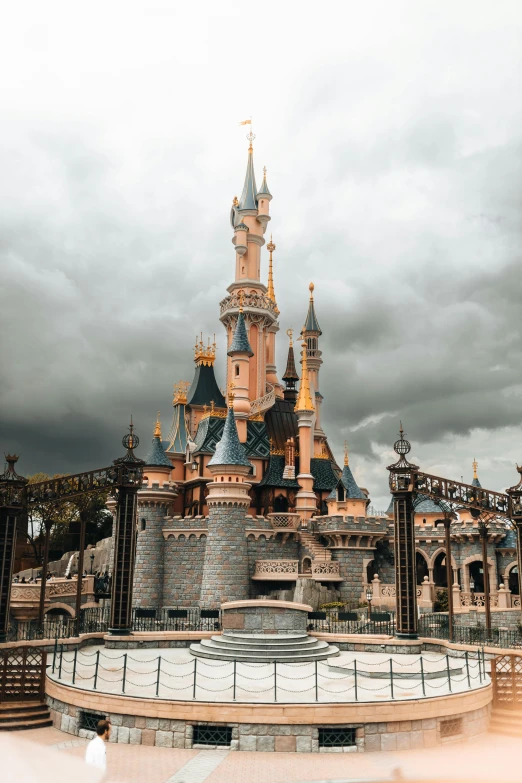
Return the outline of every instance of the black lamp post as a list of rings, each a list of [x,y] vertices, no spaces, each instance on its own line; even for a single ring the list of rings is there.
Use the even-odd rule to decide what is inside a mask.
[[[366,597],[368,604],[368,618],[370,621],[371,617],[371,604],[373,596],[373,592],[371,586],[368,586],[366,590]]]
[[[93,565],[95,556],[93,552],[90,556],[91,564],[90,573],[92,576],[93,572]]]

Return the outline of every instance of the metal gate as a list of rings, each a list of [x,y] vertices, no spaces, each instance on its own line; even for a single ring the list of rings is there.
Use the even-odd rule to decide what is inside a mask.
[[[14,648],[6,649],[0,653],[0,702],[12,702],[43,701],[45,694],[46,652],[38,647],[16,647]]]
[[[491,663],[491,676],[493,688],[493,700],[495,706],[511,709],[522,709],[522,657],[517,655],[502,655],[496,657]]]

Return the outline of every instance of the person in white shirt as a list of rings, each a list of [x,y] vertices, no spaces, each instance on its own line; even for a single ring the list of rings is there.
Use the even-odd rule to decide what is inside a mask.
[[[89,742],[87,746],[85,759],[86,763],[99,769],[105,772],[107,767],[106,754],[106,748],[105,743],[109,741],[111,729],[111,723],[107,720],[101,720],[97,723],[96,732],[97,736]]]

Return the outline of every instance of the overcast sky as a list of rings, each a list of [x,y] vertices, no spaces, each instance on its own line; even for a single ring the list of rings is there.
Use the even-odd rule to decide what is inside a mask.
[[[259,183],[266,164],[271,192],[276,294],[281,313],[277,363],[283,374],[287,327],[299,330],[306,314],[309,282],[314,281],[324,363],[321,372],[324,427],[340,460],[344,437],[350,444],[352,470],[378,509],[387,506],[387,466],[401,418],[413,446],[411,457],[428,472],[471,480],[471,461],[477,457],[482,484],[498,490],[516,482],[515,461],[522,462],[522,355],[521,314],[522,142],[521,56],[522,8],[519,0],[302,3],[192,3],[190,12],[171,2],[19,2],[3,9],[0,37],[0,315],[1,323],[0,449],[21,452],[20,473],[74,471],[103,466],[122,453],[121,439],[132,411],[142,445],[149,446],[156,411],[160,409],[165,433],[170,423],[173,382],[192,378],[195,332],[218,333],[218,381],[224,384],[224,332],[218,320],[219,303],[235,273],[229,214],[232,197],[241,193],[247,154],[245,131],[237,122],[253,115],[255,164]],[[262,250],[262,275],[267,276],[267,249]]]

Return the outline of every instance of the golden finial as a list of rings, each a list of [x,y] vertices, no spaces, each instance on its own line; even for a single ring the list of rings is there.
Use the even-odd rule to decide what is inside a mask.
[[[174,384],[173,405],[182,404],[187,404],[187,392],[190,385],[189,381],[180,381]]]
[[[314,301],[313,300],[313,292],[315,287],[313,282],[312,281],[309,285],[310,296],[310,300]]]
[[[235,385],[232,381],[229,383],[228,398],[228,406],[229,408],[233,408],[234,400],[234,391]]]
[[[233,200],[232,205],[237,207],[239,204],[239,202],[237,196],[234,196]]]
[[[293,347],[293,330],[294,329],[290,328],[286,330],[286,333],[289,338],[290,342],[290,346],[288,347]]]
[[[276,247],[272,240],[272,234],[271,236],[267,248],[270,254],[269,259],[268,285],[267,290],[267,295],[270,300],[276,305],[276,300],[273,279],[273,261],[272,254]]]
[[[477,471],[478,465],[478,464],[475,457],[472,464],[473,470],[473,479],[478,479]]]
[[[349,465],[349,461],[348,446],[346,439],[344,442],[344,465],[347,466]]]
[[[211,400],[211,410],[210,408],[211,416],[214,412],[215,403],[214,400]]]
[[[249,147],[248,149],[249,153],[253,153],[253,144],[252,146],[253,141],[256,137],[252,130],[251,130],[249,134],[248,133],[246,137],[249,142]]]
[[[296,412],[301,411],[314,411],[314,407],[311,395],[309,383],[307,361],[307,343],[303,339],[302,346],[302,372],[300,386],[297,401],[294,409]]]
[[[159,437],[161,440],[161,430],[160,417],[160,413],[158,410],[157,414],[157,418],[154,429],[153,437]]]
[[[198,340],[196,336],[195,355],[194,359],[197,366],[205,365],[206,366],[211,366],[214,364],[216,353],[215,333],[214,336],[214,343],[211,345],[209,336],[206,347],[203,341],[202,332]]]
[[[263,168],[264,177],[266,177],[267,169],[267,168],[265,165]]]

